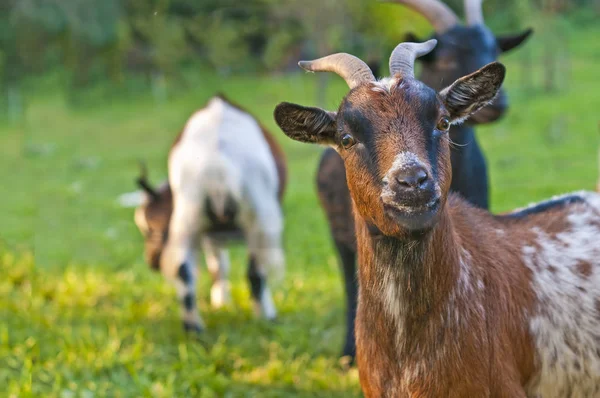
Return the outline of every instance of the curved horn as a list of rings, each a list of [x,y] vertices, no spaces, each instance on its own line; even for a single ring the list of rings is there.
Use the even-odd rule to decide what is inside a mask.
[[[482,4],[483,0],[465,0],[465,10],[467,25],[472,26],[482,24],[484,23],[482,8]]]
[[[139,170],[140,168],[140,173],[138,179],[147,180],[148,174],[148,170],[146,162],[142,160],[138,160]]]
[[[426,18],[432,25],[438,34],[442,34],[459,23],[459,19],[455,13],[445,4],[438,0],[382,0],[385,2],[403,4],[418,12]]]
[[[399,73],[404,77],[409,77],[414,78],[414,63],[415,59],[427,54],[433,50],[437,43],[437,40],[433,39],[423,43],[400,43],[393,51],[390,57],[389,63],[390,71],[390,75],[393,76]]]
[[[297,64],[304,70],[313,72],[320,71],[329,71],[334,72],[343,78],[351,89],[364,82],[368,82],[375,81],[375,77],[367,64],[355,56],[345,53],[337,53],[311,61],[301,61]]]
[[[143,160],[139,160],[140,174],[136,180],[137,185],[141,188],[153,199],[157,199],[159,196],[155,189],[151,186],[147,178],[148,175],[147,166]]]

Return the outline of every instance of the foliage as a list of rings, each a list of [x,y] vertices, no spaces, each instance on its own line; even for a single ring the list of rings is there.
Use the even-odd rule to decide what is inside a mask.
[[[304,47],[310,56],[341,49],[367,57],[386,51],[398,42],[407,30],[416,30],[425,33],[431,29],[420,16],[405,7],[360,0],[287,0],[283,2],[274,0],[249,0],[242,3],[232,0],[127,0],[26,0],[12,1],[4,0],[0,5],[0,44],[5,66],[2,70],[3,82],[60,67],[70,70],[72,85],[84,86],[95,80],[108,78],[119,81],[125,72],[142,73],[158,72],[174,76],[182,62],[192,59],[202,61],[216,69],[242,71],[261,69],[278,70],[287,65],[286,57]],[[598,9],[593,0],[539,0],[517,1],[487,0],[485,6],[488,22],[503,28],[516,28],[537,13],[563,13],[584,8],[590,11],[588,15],[597,15]],[[462,15],[462,0],[448,0],[448,4]]]

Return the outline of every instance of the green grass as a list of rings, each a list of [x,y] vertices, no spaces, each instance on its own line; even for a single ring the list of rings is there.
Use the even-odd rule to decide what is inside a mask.
[[[114,99],[100,108],[71,110],[60,95],[37,95],[29,105],[26,120],[17,125],[0,126],[0,178],[2,182],[0,268],[0,393],[10,396],[155,396],[235,396],[360,396],[357,369],[346,370],[337,358],[343,337],[343,294],[340,276],[323,215],[316,201],[314,175],[320,149],[286,140],[272,121],[273,107],[282,100],[314,105],[317,77],[301,74],[288,76],[228,77],[205,75],[191,90],[172,96],[167,103],[157,106],[148,97]],[[234,305],[218,312],[209,308],[206,271],[201,274],[198,302],[209,329],[200,340],[188,339],[181,330],[173,288],[148,269],[142,258],[142,240],[134,225],[132,210],[118,207],[117,195],[133,190],[137,158],[147,158],[154,182],[166,177],[166,151],[187,117],[218,88],[256,114],[277,136],[287,152],[291,176],[285,202],[286,224],[287,278],[274,292],[281,319],[274,325],[254,319],[250,312],[243,249],[234,249],[232,276]],[[596,67],[600,59],[600,41],[584,39],[598,37],[598,28],[577,31],[571,38],[571,75],[566,89],[550,94],[520,88],[521,73],[518,53],[503,59],[508,67],[507,88],[513,105],[509,114],[502,122],[479,130],[479,137],[489,161],[493,210],[503,211],[562,192],[593,188],[597,177],[599,86]],[[346,89],[341,79],[333,78],[327,97],[328,108],[336,108]],[[532,51],[537,45],[535,38],[522,51]]]

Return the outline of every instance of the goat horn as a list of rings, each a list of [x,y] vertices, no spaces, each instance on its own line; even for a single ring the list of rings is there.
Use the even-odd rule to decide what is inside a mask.
[[[137,185],[145,191],[149,195],[154,199],[158,198],[158,194],[155,189],[151,186],[147,178],[148,176],[147,166],[145,162],[139,159],[140,174],[136,180]]]
[[[403,4],[418,12],[428,20],[438,34],[442,34],[459,23],[459,19],[455,13],[444,3],[438,0],[382,0],[385,2]]]
[[[355,56],[345,53],[337,53],[311,61],[301,61],[297,64],[304,70],[313,72],[320,71],[327,71],[334,72],[343,78],[351,89],[364,82],[370,82],[375,81],[375,77],[367,64]]]
[[[139,178],[142,179],[146,180],[148,176],[148,170],[146,162],[142,160],[138,160],[138,163],[140,171]]]
[[[423,43],[399,43],[393,51],[389,59],[390,76],[395,76],[398,72],[405,78],[407,77],[414,78],[414,63],[415,59],[427,54],[433,50],[437,43],[437,40],[433,39]]]
[[[482,8],[482,4],[483,0],[465,0],[465,9],[467,25],[472,26],[482,24],[484,23]]]

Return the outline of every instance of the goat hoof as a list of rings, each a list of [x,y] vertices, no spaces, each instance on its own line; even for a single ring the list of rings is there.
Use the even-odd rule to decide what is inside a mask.
[[[185,332],[190,333],[199,334],[203,333],[204,329],[198,324],[184,322],[184,328]]]

